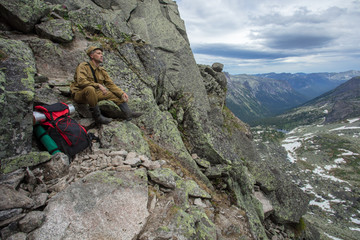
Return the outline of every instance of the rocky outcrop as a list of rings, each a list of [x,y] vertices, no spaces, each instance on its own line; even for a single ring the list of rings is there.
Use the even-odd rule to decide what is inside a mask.
[[[227,80],[221,63],[216,63],[211,66],[196,65],[186,34],[185,27],[174,1],[74,0],[47,0],[46,9],[51,9],[50,16],[44,10],[28,30],[32,34],[24,34],[14,31],[19,29],[17,25],[6,24],[17,11],[1,2],[1,11],[7,11],[1,24],[5,26],[0,38],[1,50],[0,106],[2,110],[1,169],[6,184],[11,184],[2,190],[2,196],[17,196],[26,203],[4,208],[0,215],[1,236],[5,239],[13,235],[26,234],[29,239],[44,239],[50,235],[52,239],[97,238],[114,238],[125,234],[127,239],[157,239],[175,236],[179,239],[267,239],[269,235],[264,226],[264,221],[271,219],[283,227],[298,222],[303,211],[288,212],[295,204],[306,210],[306,200],[291,186],[280,183],[286,179],[276,176],[277,181],[261,180],[261,175],[272,176],[271,169],[255,168],[260,158],[253,145],[249,127],[234,116],[225,105]],[[129,108],[145,113],[133,122],[123,122],[116,106],[105,102],[100,104],[104,114],[115,118],[111,124],[99,127],[95,125],[85,105],[74,104],[77,111],[71,116],[87,127],[100,140],[94,144],[93,151],[80,153],[72,162],[63,155],[39,157],[40,148],[32,137],[32,110],[34,104],[50,104],[58,101],[71,102],[69,87],[75,68],[79,62],[88,60],[85,51],[91,44],[104,48],[104,66],[116,84],[126,91],[130,98]],[[28,1],[13,1],[23,9]],[[254,193],[254,189],[263,191],[261,197]],[[273,209],[264,208],[269,200]],[[131,228],[124,220],[132,220]],[[290,194],[295,194],[298,199],[294,200]]]
[[[12,1],[3,1],[0,5],[0,10],[1,14],[8,24],[12,26],[15,29],[27,33],[32,32],[36,24],[40,21],[40,19],[46,15],[50,12],[50,8],[46,5],[44,1],[19,0]]]
[[[69,21],[62,19],[55,19],[36,25],[36,31],[39,36],[45,38],[47,38],[55,42],[61,43],[65,43],[70,42],[73,40],[73,36],[72,27],[71,21]]]
[[[143,170],[137,170],[134,172],[123,171],[109,172],[99,171],[89,174],[80,181],[76,182],[54,197],[49,202],[44,212],[47,217],[42,227],[32,233],[28,239],[91,239],[95,238],[106,239],[114,239],[120,236],[125,239],[133,239],[138,233],[146,222],[148,215],[147,207],[148,193],[146,172]]]
[[[0,82],[0,103],[1,117],[0,132],[1,136],[0,141],[0,157],[3,158],[11,157],[16,155],[29,153],[31,151],[32,127],[32,110],[34,95],[34,76],[36,71],[34,55],[28,45],[21,41],[0,38],[1,56],[0,69],[1,67]]]

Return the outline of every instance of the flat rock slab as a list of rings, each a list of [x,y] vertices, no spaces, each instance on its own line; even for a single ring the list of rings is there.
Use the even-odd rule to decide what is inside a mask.
[[[257,200],[262,204],[263,210],[266,219],[274,210],[274,209],[269,199],[261,192],[254,192],[254,195]]]
[[[30,234],[29,239],[35,239],[39,240],[44,239],[67,239],[71,240],[80,239],[133,239],[140,232],[144,225],[149,214],[147,207],[148,197],[147,175],[145,169],[140,169],[134,171],[112,172],[99,171],[90,174],[69,186],[66,190],[60,193],[51,199],[45,210],[46,220],[42,227]]]

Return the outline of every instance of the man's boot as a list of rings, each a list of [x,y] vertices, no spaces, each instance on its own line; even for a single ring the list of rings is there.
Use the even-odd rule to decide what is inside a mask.
[[[143,113],[136,112],[132,112],[128,106],[129,105],[125,102],[119,105],[119,106],[121,110],[125,115],[125,120],[128,121],[132,120],[133,118],[137,118],[141,116],[142,114]]]
[[[89,108],[92,113],[93,118],[94,118],[96,123],[101,124],[107,124],[111,122],[113,120],[110,118],[108,118],[102,115],[100,109],[98,105],[94,106],[96,107],[91,107]]]

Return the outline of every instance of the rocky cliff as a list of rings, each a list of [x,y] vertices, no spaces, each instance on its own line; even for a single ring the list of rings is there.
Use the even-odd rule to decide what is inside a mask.
[[[0,52],[0,106],[1,110],[0,141],[1,174],[0,197],[0,226],[2,239],[219,239],[315,238],[310,227],[300,219],[307,210],[308,197],[284,177],[276,168],[261,160],[255,149],[248,126],[235,117],[225,106],[227,80],[222,70],[222,63],[206,66],[196,64],[187,38],[186,31],[175,2],[170,0],[49,0],[45,1],[16,0],[0,2],[1,21]],[[78,155],[72,162],[63,154],[49,155],[33,137],[32,113],[34,105],[54,103],[60,101],[72,103],[69,93],[69,86],[78,63],[87,60],[85,49],[92,44],[104,48],[105,59],[104,66],[116,84],[129,94],[131,108],[144,112],[142,117],[131,122],[116,120],[109,125],[95,126],[85,106],[76,104],[76,113],[72,116],[99,138],[92,148]],[[101,109],[114,119],[118,117],[118,109],[108,102],[101,102]]]

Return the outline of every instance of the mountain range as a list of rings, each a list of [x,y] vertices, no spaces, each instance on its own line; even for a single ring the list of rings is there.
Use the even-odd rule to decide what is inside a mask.
[[[293,73],[274,73],[256,74],[255,76],[263,78],[269,78],[274,79],[287,81],[293,89],[304,96],[308,101],[326,92],[331,90],[355,76],[360,76],[360,71],[351,70],[344,72],[336,73],[332,72],[312,73]]]
[[[310,73],[312,74],[300,73],[293,74],[287,73],[282,73],[278,74],[274,73],[251,75],[242,74],[240,75],[233,75],[227,74],[228,80],[228,88],[226,102],[228,107],[237,117],[251,125],[257,124],[259,120],[280,114],[290,109],[304,104],[308,101],[317,97],[322,94],[333,89],[342,84],[351,78],[360,75],[360,71],[348,71],[341,73]]]
[[[338,122],[349,118],[358,117],[360,114],[360,77],[354,77],[336,88],[310,101],[299,107],[295,108],[275,117],[271,118],[265,120],[266,124],[274,125],[279,128],[290,129],[297,126],[318,123],[325,124]]]

